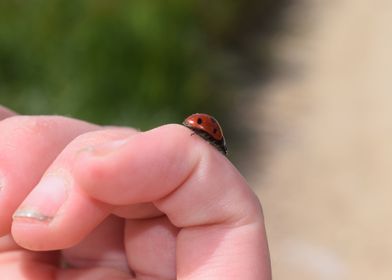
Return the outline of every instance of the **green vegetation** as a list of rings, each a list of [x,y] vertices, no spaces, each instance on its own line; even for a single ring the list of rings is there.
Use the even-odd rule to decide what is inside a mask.
[[[0,1],[0,103],[25,114],[64,114],[100,123],[126,124],[144,129],[167,122],[179,122],[188,114],[200,111],[213,113],[224,110],[228,102],[223,102],[225,86],[233,69],[230,61],[235,56],[241,57],[242,46],[252,21],[270,12],[272,1],[243,0],[189,1],[175,0],[163,1],[159,0],[141,1],[117,0],[112,1],[96,0],[53,0],[15,1]]]

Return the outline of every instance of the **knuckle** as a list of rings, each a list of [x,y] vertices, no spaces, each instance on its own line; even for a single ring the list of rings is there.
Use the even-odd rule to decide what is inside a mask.
[[[90,161],[78,170],[79,176],[77,176],[79,182],[83,188],[92,190],[100,187],[100,182],[105,181],[112,176],[111,172],[112,174],[108,165],[101,161]]]

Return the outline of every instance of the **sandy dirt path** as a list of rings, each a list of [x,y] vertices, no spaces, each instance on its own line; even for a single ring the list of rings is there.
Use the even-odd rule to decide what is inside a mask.
[[[299,21],[298,30],[305,30],[277,40],[277,50],[290,73],[279,75],[268,85],[263,87],[254,108],[256,113],[250,117],[263,123],[258,129],[258,136],[269,144],[268,154],[262,153],[252,172],[251,181],[263,203],[268,230],[273,268],[275,280],[288,279],[328,279],[383,280],[392,279],[392,77],[392,1],[345,0],[339,1],[307,1],[292,10],[292,16]]]

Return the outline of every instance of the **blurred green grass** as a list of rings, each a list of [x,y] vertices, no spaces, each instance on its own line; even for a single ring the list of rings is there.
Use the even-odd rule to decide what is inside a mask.
[[[236,79],[241,80],[236,67],[247,59],[257,64],[257,59],[269,57],[267,51],[257,50],[257,57],[250,55],[249,40],[250,34],[263,17],[267,18],[278,5],[271,0],[248,0],[184,1],[176,0],[162,1],[158,0],[138,1],[118,0],[114,1],[94,0],[78,1],[73,0],[0,1],[0,103],[24,114],[62,114],[104,124],[123,124],[145,129],[164,123],[179,122],[186,116],[195,112],[206,112],[220,116],[230,110],[232,100],[227,93],[228,85],[236,83]]]

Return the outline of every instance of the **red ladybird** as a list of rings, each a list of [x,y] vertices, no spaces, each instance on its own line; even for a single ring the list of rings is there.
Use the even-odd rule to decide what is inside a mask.
[[[208,114],[197,113],[188,117],[184,120],[183,125],[187,127],[193,131],[198,135],[207,141],[215,147],[221,152],[225,155],[227,155],[227,149],[225,139],[223,135],[222,129],[217,120]]]

